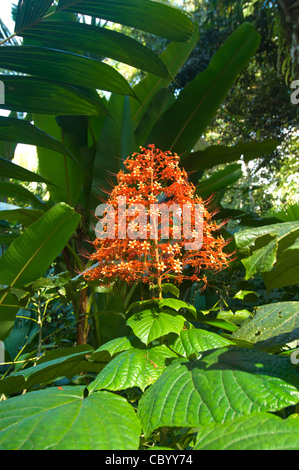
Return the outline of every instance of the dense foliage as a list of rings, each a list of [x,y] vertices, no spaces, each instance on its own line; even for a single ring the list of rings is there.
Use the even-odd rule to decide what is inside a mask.
[[[275,154],[285,143],[283,131],[289,125],[295,127],[294,108],[274,79],[272,55],[273,35],[268,43],[262,33],[265,9],[257,20],[241,2],[216,2],[195,2],[194,16],[167,3],[150,0],[85,1],[19,0],[16,13],[14,35],[3,28],[0,49],[1,79],[5,86],[5,103],[0,106],[11,113],[0,118],[0,246],[0,339],[6,350],[0,376],[0,450],[80,449],[89,450],[245,450],[298,449],[299,405],[298,345],[299,333],[299,219],[298,206],[284,207],[282,196],[281,210],[265,213],[263,204],[256,210],[257,197],[252,195],[255,184],[264,195],[259,172],[248,175],[249,165],[275,161]],[[204,204],[203,245],[199,251],[182,252],[185,240],[173,241],[173,217],[166,242],[159,228],[153,240],[141,240],[126,233],[120,240],[101,240],[96,230],[98,203],[108,203],[116,209],[116,196],[124,196],[148,210],[151,203]],[[286,114],[266,115],[264,125],[256,128],[253,115],[258,106],[262,115],[271,102],[255,103],[246,112],[239,105],[240,94],[252,84],[255,98],[262,95],[260,71],[270,80],[262,85],[272,92],[282,91]],[[31,144],[37,147],[38,167],[36,172],[12,161],[17,143]],[[122,63],[138,70],[131,82],[120,73]],[[293,133],[288,155],[295,163],[297,142]],[[199,69],[187,60],[205,53]],[[283,179],[290,169],[281,160],[277,167]],[[157,43],[152,49],[141,42],[153,34]],[[39,184],[39,191],[32,190],[31,181]],[[195,217],[192,211],[191,224],[194,236]],[[141,228],[133,225],[130,213],[131,232]],[[82,15],[93,17],[89,25]],[[159,56],[155,46],[164,49]]]

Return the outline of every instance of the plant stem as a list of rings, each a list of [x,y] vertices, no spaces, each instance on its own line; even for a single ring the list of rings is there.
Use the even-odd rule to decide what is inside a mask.
[[[88,320],[87,310],[88,296],[88,288],[86,287],[81,290],[79,296],[78,320],[77,329],[77,345],[86,344],[87,342],[88,333],[89,329]]]
[[[41,355],[42,339],[42,328],[43,320],[41,312],[40,296],[40,292],[39,295],[38,304],[37,309],[38,313],[37,322],[39,327],[38,342],[38,346],[37,355],[38,359]],[[47,307],[47,302],[45,306],[44,312],[45,314]],[[36,364],[37,363],[33,364],[36,365]]]
[[[160,273],[159,269],[161,262],[159,252],[158,236],[156,223],[156,219],[154,216],[154,235],[155,253],[157,268],[157,275],[156,275],[158,290],[158,298],[162,300],[162,286],[161,288],[162,281],[162,277]],[[154,196],[153,193],[154,173],[153,174],[154,168],[153,155],[151,158],[151,195]]]
[[[9,37],[8,37],[4,39],[1,41],[0,42],[0,46],[8,41],[12,39],[16,36],[16,33],[11,34]]]
[[[166,446],[167,444],[167,433],[168,429],[167,427],[163,427],[160,432],[160,443],[162,446]]]

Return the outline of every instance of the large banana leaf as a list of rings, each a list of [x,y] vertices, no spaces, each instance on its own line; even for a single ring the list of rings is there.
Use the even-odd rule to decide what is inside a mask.
[[[250,23],[244,23],[233,33],[213,57],[210,64],[204,72],[198,74],[196,78],[187,84],[178,97],[157,122],[150,136],[148,141],[163,149],[174,151],[181,155],[189,153],[201,136],[216,113],[220,105],[243,68],[249,61],[257,49],[261,38]]]
[[[189,40],[193,32],[194,25],[192,19],[184,12],[165,3],[158,0],[114,0],[113,2],[105,0],[91,0],[87,1],[83,0],[60,0],[58,4],[57,11],[66,10],[108,20],[109,21],[122,24],[154,34],[175,41],[184,41]]]
[[[138,97],[138,101],[135,99],[130,99],[130,103],[132,116],[132,122],[135,130],[139,124],[143,127],[141,120],[154,98],[161,90],[165,90],[171,82],[171,79],[167,79],[155,76],[152,74],[147,74],[145,78],[140,81],[134,88],[135,95]],[[195,27],[193,34],[189,42],[183,43],[174,42],[170,43],[160,57],[163,62],[167,67],[171,76],[175,77],[175,76],[188,58],[197,43],[199,36],[198,27]],[[144,119],[148,119],[146,115]],[[151,124],[150,131],[153,125]]]
[[[199,182],[197,188],[197,192],[203,199],[208,198],[212,195],[216,193],[218,198],[218,204],[222,195],[221,191],[225,191],[228,186],[230,186],[239,180],[242,176],[242,170],[240,164],[232,164],[226,166],[225,169],[218,171],[208,178],[204,180]]]
[[[76,162],[66,152],[63,156],[49,149],[38,146],[37,151],[39,166],[39,172],[41,176],[50,181],[55,181],[55,187],[52,186],[48,188],[53,199],[57,203],[62,201],[74,207],[78,202],[83,183],[84,164],[81,165],[78,161],[80,157],[78,152],[79,150],[74,147]],[[39,128],[44,129],[56,139],[62,141],[67,146],[65,133],[58,124],[54,116],[33,114],[34,122]],[[75,116],[72,119],[70,126],[72,130]],[[76,130],[78,137],[80,134],[80,128]],[[77,119],[82,119],[79,115]],[[71,119],[69,116],[65,119]]]
[[[191,153],[180,160],[186,170],[191,171],[197,170],[198,171],[209,169],[221,164],[230,163],[239,160],[243,156],[245,162],[271,154],[279,144],[279,141],[272,139],[268,139],[259,143],[254,141],[251,142],[239,143],[233,146],[217,145],[212,145],[204,150]]]
[[[65,246],[75,230],[80,220],[80,215],[64,203],[61,203],[52,208],[27,229],[22,235],[12,242],[7,250],[0,259],[0,284],[13,288],[20,288],[42,276],[46,270],[59,254]],[[7,337],[13,326],[16,314],[19,308],[16,297],[8,290],[0,294],[0,339],[3,340]]]
[[[150,49],[134,39],[115,31],[102,27],[69,21],[53,21],[44,21],[27,29],[21,34],[24,38],[36,41],[40,41],[48,47],[59,49],[61,48],[74,51],[82,51],[94,54],[100,57],[108,57],[115,60],[132,66],[138,69],[144,70],[165,78],[169,78],[168,71],[162,60]]]
[[[114,94],[110,97],[108,109],[112,117],[105,120],[99,140],[97,145],[96,154],[94,165],[94,174],[95,184],[99,186],[106,186],[109,179],[117,173],[121,169],[123,160],[135,151],[135,143],[129,101],[129,97],[124,97]]]

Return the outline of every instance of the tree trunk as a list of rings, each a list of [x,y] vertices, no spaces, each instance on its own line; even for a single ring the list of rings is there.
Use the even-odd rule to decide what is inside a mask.
[[[78,314],[77,333],[77,345],[80,345],[88,343],[87,342],[88,337],[89,329],[88,317],[86,313],[87,312],[88,294],[88,289],[86,288],[80,292],[79,297],[79,310]]]
[[[279,8],[286,33],[287,37],[287,42],[290,47],[290,51],[293,65],[294,75],[294,79],[299,79],[299,0],[278,0]]]

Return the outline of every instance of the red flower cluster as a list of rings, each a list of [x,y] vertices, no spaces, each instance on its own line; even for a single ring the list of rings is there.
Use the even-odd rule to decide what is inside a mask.
[[[128,172],[120,171],[117,176],[118,183],[113,189],[107,202],[113,212],[106,211],[107,237],[97,237],[93,243],[95,251],[90,257],[99,264],[86,273],[87,278],[99,281],[103,284],[118,278],[130,283],[139,281],[160,287],[163,281],[175,275],[175,282],[180,283],[185,279],[206,282],[206,277],[202,272],[208,269],[217,270],[227,268],[230,258],[223,250],[226,243],[222,236],[216,233],[220,227],[212,220],[212,216],[204,206],[203,201],[195,193],[195,186],[188,181],[187,172],[179,167],[179,157],[169,152],[164,152],[151,145],[146,149],[141,147],[141,153],[135,153],[123,163]],[[115,231],[113,237],[109,236],[107,228],[110,222],[114,224]],[[126,206],[119,204],[125,200]],[[183,218],[183,231],[181,224]],[[182,216],[186,213],[186,219]]]

